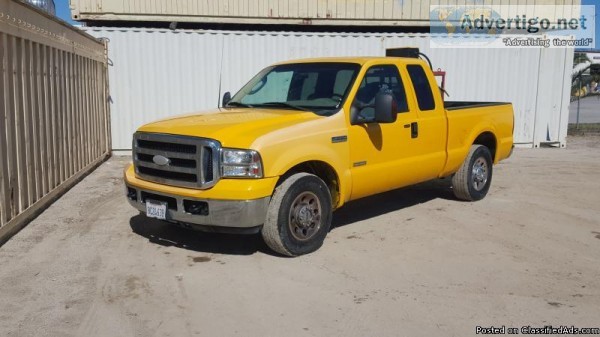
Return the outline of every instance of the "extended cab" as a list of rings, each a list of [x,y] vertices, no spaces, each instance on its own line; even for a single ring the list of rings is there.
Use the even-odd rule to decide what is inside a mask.
[[[284,255],[295,256],[313,252],[320,247],[329,230],[333,211],[352,200],[437,178],[452,177],[452,188],[458,200],[480,200],[487,194],[492,178],[492,165],[509,156],[513,145],[513,112],[511,103],[469,102],[444,102],[433,73],[428,65],[420,59],[383,57],[379,58],[325,58],[280,63],[262,70],[234,96],[224,95],[222,108],[208,112],[170,118],[143,126],[133,136],[133,163],[125,171],[127,197],[133,206],[149,216],[201,229],[261,233],[269,247]]]

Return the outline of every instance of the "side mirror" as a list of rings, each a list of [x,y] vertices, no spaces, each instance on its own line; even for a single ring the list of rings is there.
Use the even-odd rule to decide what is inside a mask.
[[[394,101],[393,96],[389,93],[381,93],[376,96],[375,101],[375,122],[380,123],[393,123],[397,120],[397,115],[394,111]]]
[[[225,92],[222,99],[222,107],[224,107],[230,102],[232,97],[230,92]]]
[[[396,121],[397,117],[395,106],[394,99],[391,93],[382,92],[376,95],[374,104],[365,105],[359,102],[355,102],[352,107],[350,112],[351,122],[352,125],[358,125],[368,123],[393,123]]]

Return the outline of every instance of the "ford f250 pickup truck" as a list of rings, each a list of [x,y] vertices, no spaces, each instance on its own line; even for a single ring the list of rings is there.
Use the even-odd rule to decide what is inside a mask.
[[[269,247],[280,254],[294,256],[310,253],[321,247],[332,223],[332,212],[352,200],[438,178],[452,177],[452,189],[458,199],[472,201],[481,199],[487,194],[492,178],[492,165],[509,156],[513,145],[513,112],[511,103],[471,102],[444,102],[433,73],[425,62],[417,58],[367,57],[363,58],[322,58],[279,63],[262,70],[235,95],[224,94],[222,107],[214,111],[170,118],[142,126],[133,136],[133,164],[126,168],[124,176],[129,203],[148,216],[203,230],[233,231],[247,233],[260,233]]]

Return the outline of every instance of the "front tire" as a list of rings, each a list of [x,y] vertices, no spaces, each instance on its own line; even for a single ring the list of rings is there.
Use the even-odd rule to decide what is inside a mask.
[[[466,159],[461,166],[452,179],[452,185],[454,194],[458,199],[468,201],[475,201],[483,199],[489,190],[492,179],[493,166],[493,162],[491,154],[488,148],[482,145],[472,145]]]
[[[297,256],[307,254],[315,251],[321,247],[331,225],[332,213],[331,195],[327,186],[319,177],[306,173],[299,173],[291,176],[276,188],[270,203],[266,220],[261,231],[262,236],[266,244],[273,250],[283,255],[290,256]]]

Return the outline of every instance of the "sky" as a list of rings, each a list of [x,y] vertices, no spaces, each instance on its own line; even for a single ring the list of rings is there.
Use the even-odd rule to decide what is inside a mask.
[[[69,5],[69,0],[54,0],[57,14],[57,16],[66,21],[73,24],[77,23],[71,19],[71,15]],[[596,5],[595,35],[596,33],[596,49],[600,50],[600,0],[582,0],[582,5]]]
[[[76,22],[71,19],[71,15],[69,5],[69,0],[54,0],[56,12],[57,16],[63,20],[68,22],[72,24],[76,24]]]

